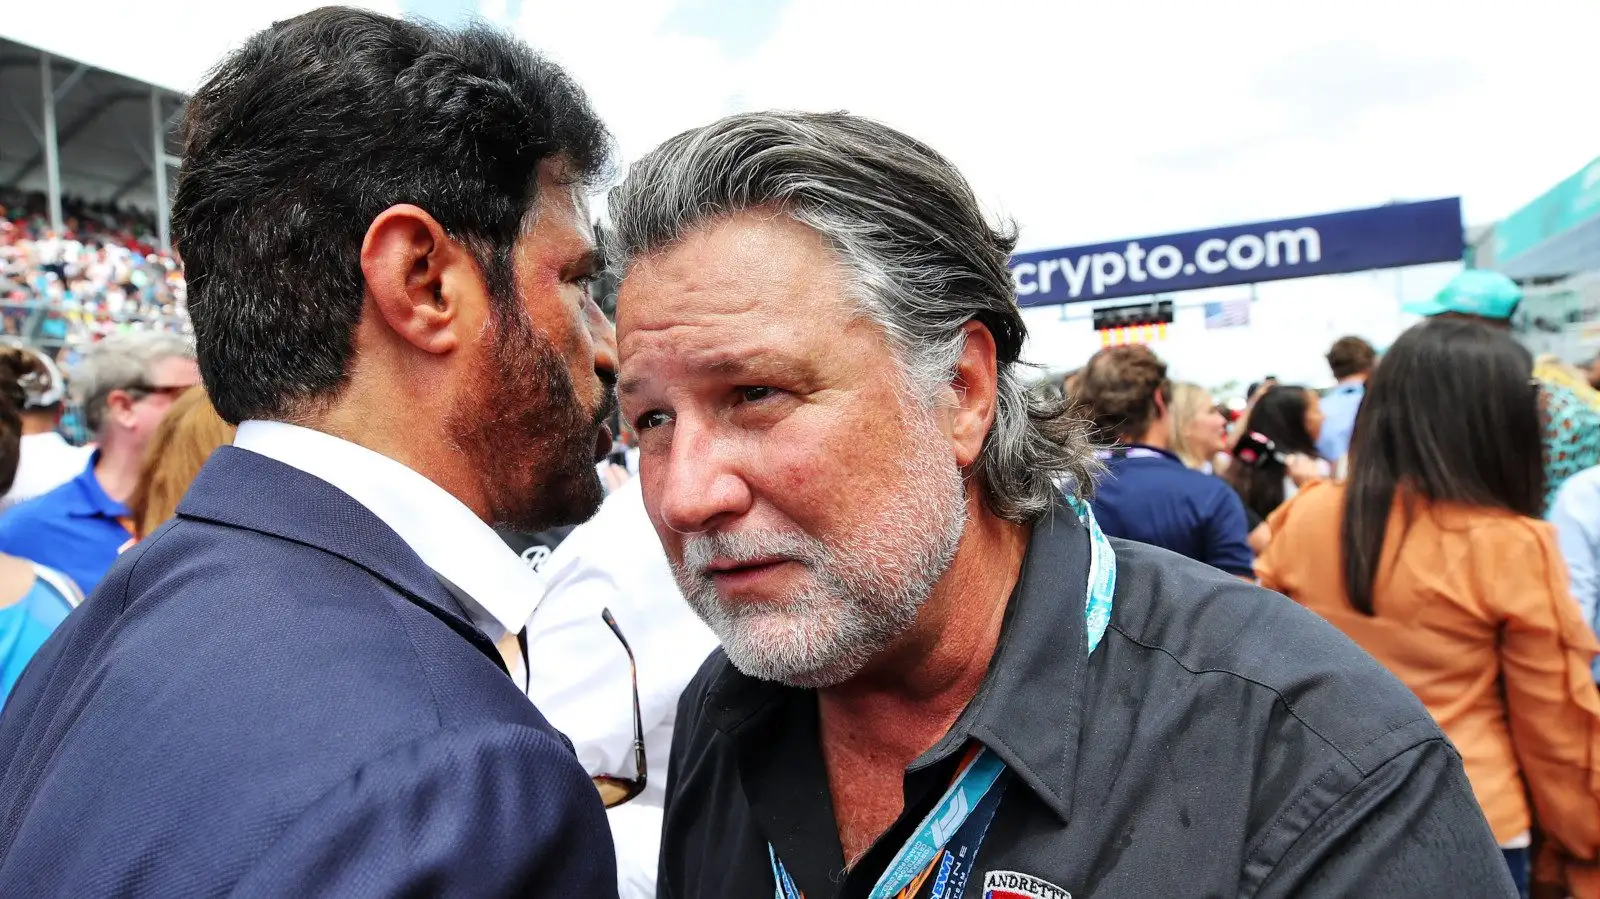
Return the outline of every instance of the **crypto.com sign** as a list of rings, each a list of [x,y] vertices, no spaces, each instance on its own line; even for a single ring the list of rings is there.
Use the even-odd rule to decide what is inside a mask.
[[[1220,228],[1090,246],[1028,252],[1012,256],[1010,267],[1020,306],[1052,305],[1302,277],[1460,260],[1465,250],[1459,197]]]

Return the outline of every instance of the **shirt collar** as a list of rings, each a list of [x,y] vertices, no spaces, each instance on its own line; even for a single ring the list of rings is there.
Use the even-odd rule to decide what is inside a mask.
[[[110,519],[126,518],[131,514],[126,506],[112,498],[107,494],[95,475],[94,471],[102,452],[97,449],[90,454],[86,467],[72,481],[77,488],[71,505],[67,510],[67,514],[76,517],[102,517]]]
[[[1069,820],[1075,780],[1087,663],[1086,605],[1090,552],[1089,535],[1070,508],[1058,500],[1034,528],[1017,584],[1009,601],[995,655],[979,691],[947,734],[910,766],[913,771],[933,766],[961,751],[974,738],[995,752],[1065,822]],[[796,703],[779,701],[790,688],[745,676],[729,665],[709,692],[706,708],[716,726],[738,742],[759,741],[770,731],[766,716],[796,709]]]
[[[1070,508],[1058,500],[1035,527],[1018,581],[1009,603],[994,658],[980,690],[946,735],[911,767],[928,767],[962,750],[970,739],[977,739],[1002,758],[1065,823],[1070,817],[1082,717],[1083,691],[1088,662],[1086,613],[1090,550],[1089,534]]]
[[[233,445],[291,466],[329,483],[362,505],[394,531],[428,567],[464,592],[467,616],[492,639],[523,630],[546,590],[545,581],[522,562],[487,524],[448,491],[401,463],[369,449],[325,433],[285,423],[253,420],[240,424]]]

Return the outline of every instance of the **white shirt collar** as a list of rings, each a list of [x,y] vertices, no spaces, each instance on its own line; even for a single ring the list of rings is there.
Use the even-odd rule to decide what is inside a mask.
[[[252,420],[240,424],[233,445],[286,464],[329,483],[368,509],[395,532],[431,569],[457,586],[481,607],[465,609],[474,622],[492,641],[522,630],[547,590],[542,576],[528,568],[495,532],[457,498],[421,474],[384,455],[329,434],[280,422]]]

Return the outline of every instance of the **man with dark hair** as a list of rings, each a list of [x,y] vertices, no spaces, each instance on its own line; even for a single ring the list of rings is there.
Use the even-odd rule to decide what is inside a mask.
[[[615,338],[587,292],[599,264],[583,192],[607,164],[609,138],[580,91],[560,70],[508,36],[479,26],[456,32],[359,11],[329,7],[271,26],[222,63],[189,103],[173,223],[187,266],[200,372],[221,416],[239,425],[236,443],[214,454],[169,523],[122,557],[97,593],[62,627],[23,677],[0,723],[0,895],[263,895],[616,896],[615,864],[600,797],[567,744],[521,693],[529,668],[519,636],[539,595],[537,581],[491,526],[539,529],[587,519],[602,498],[593,463],[608,448]]]
[[[1337,463],[1347,453],[1358,409],[1365,392],[1365,384],[1377,361],[1377,353],[1370,343],[1358,336],[1345,336],[1335,341],[1325,358],[1338,385],[1321,398],[1321,409],[1324,415],[1324,421],[1317,442],[1317,450],[1322,457],[1332,463]]]
[[[686,599],[722,641],[678,703],[658,883],[659,897],[895,897],[1392,896],[1507,895],[1512,883],[1453,749],[1412,693],[1325,622],[1274,594],[1167,551],[1105,536],[1087,502],[1097,468],[1087,426],[1021,377],[1026,330],[1007,265],[1014,237],[991,226],[961,173],[931,148],[890,128],[846,114],[748,113],[681,134],[635,163],[609,203],[626,274],[618,297],[621,403],[640,436],[642,499]]]

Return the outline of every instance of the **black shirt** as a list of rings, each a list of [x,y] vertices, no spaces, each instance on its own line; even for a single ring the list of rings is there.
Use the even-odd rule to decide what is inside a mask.
[[[994,659],[979,692],[945,737],[906,770],[905,812],[853,870],[845,871],[819,742],[815,693],[746,678],[719,651],[708,660],[680,701],[668,788],[657,895],[666,899],[772,896],[769,841],[807,899],[862,898],[948,785],[967,742],[978,740],[1006,761],[1013,773],[980,851],[965,896],[978,899],[990,872],[1007,872],[1038,896],[1515,896],[1514,889],[1455,752],[1414,695],[1335,629],[1285,598],[1161,549],[1113,539],[1118,565],[1111,624],[1094,656],[1085,659],[1085,610],[1089,547],[1087,532],[1063,504],[1036,526]]]

